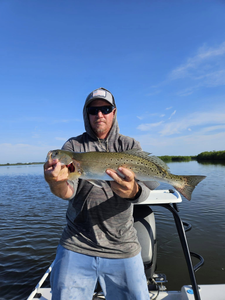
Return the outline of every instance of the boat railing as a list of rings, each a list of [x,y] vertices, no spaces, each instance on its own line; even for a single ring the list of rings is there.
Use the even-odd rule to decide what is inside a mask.
[[[41,287],[44,282],[50,273],[54,265],[55,261],[52,262],[52,263],[46,271],[45,273],[38,283],[35,288],[32,292],[27,299],[28,300],[32,300],[38,291]]]

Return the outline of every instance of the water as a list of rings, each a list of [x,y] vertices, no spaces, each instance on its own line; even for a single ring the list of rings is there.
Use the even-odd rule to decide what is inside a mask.
[[[0,199],[0,239],[1,243],[0,252],[0,299],[26,299],[45,271],[50,263],[54,260],[55,252],[62,230],[65,224],[65,214],[67,206],[67,202],[60,199],[51,194],[48,186],[43,177],[43,166],[39,165],[32,165],[28,166],[20,166],[0,167],[0,188],[1,192]]]
[[[30,165],[28,166],[16,166],[0,167],[0,246],[0,300],[7,300],[26,299],[55,257],[55,253],[62,230],[65,225],[65,215],[67,207],[67,202],[60,199],[51,194],[48,186],[43,177],[43,165]],[[205,260],[205,265],[196,273],[197,283],[225,283],[225,240],[224,236],[225,228],[225,166],[220,164],[200,164],[194,161],[186,163],[172,163],[168,164],[172,173],[177,174],[193,174],[206,175],[207,177],[195,190],[191,201],[184,200],[179,206],[181,219],[192,224],[192,230],[186,234],[191,251],[201,254]],[[158,245],[158,253],[157,272],[165,273],[169,282],[166,285],[168,289],[180,289],[182,285],[190,283],[186,265],[171,213],[165,209],[158,206],[152,206],[156,216]],[[168,186],[162,184],[159,188],[167,188]]]

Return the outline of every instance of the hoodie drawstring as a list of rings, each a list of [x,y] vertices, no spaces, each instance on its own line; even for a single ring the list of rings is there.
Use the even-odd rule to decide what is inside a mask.
[[[102,149],[106,150],[106,152],[109,152],[108,139],[108,137],[105,141],[104,139],[106,146],[105,148],[103,145],[102,140],[101,140],[97,137],[99,144]]]

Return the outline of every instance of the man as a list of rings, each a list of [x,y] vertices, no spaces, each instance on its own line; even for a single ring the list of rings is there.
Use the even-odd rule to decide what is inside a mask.
[[[119,176],[114,169],[105,171],[114,181],[100,181],[101,188],[85,180],[68,181],[68,170],[66,166],[62,166],[58,160],[49,160],[44,167],[45,178],[54,194],[63,199],[69,200],[67,214],[67,225],[64,230],[58,247],[54,266],[51,275],[52,300],[60,300],[77,299],[91,300],[97,282],[98,280],[107,300],[150,300],[140,252],[140,246],[133,224],[133,203],[142,202],[148,197],[150,190],[140,182],[136,182],[132,171],[125,168],[118,168],[124,176]],[[63,149],[78,152],[101,151],[120,152],[136,148],[141,149],[139,143],[132,138],[119,134],[119,129],[117,121],[117,110],[113,95],[107,89],[99,88],[88,95],[83,110],[83,115],[86,132],[79,136],[71,138],[64,144]]]

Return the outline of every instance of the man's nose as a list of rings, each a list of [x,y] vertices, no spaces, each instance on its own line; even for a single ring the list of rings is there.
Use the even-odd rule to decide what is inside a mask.
[[[101,110],[98,110],[98,112],[97,116],[99,117],[103,117],[103,112],[102,114]]]

